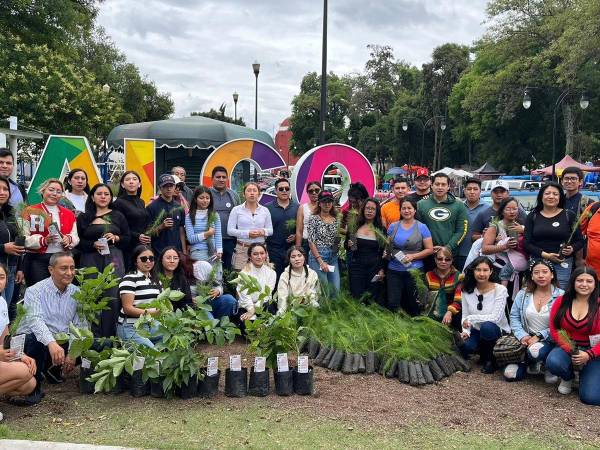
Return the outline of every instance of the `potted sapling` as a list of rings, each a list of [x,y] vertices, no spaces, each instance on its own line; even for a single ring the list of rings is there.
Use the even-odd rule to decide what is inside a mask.
[[[357,243],[357,239],[356,235],[358,228],[358,221],[359,211],[351,208],[347,211],[346,222],[346,233],[349,244],[348,246],[351,251],[358,251]]]
[[[113,265],[109,264],[100,272],[97,267],[88,267],[77,270],[76,277],[80,289],[72,295],[77,303],[77,311],[80,318],[84,318],[89,324],[99,324],[101,312],[110,309],[109,303],[113,300],[111,297],[104,296],[105,291],[119,285],[119,279],[115,274]]]

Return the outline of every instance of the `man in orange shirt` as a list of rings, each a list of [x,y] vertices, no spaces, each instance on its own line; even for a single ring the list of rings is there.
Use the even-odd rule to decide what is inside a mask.
[[[387,229],[391,224],[400,220],[400,203],[405,197],[409,191],[408,180],[400,178],[402,179],[395,180],[392,188],[394,194],[394,198],[383,205],[381,209],[381,213],[383,225]]]

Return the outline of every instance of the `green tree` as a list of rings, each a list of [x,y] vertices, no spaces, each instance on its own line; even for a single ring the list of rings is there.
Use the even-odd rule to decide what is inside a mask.
[[[207,112],[193,112],[189,115],[194,116],[201,116],[225,122],[243,126],[247,126],[246,125],[242,117],[235,120],[231,117],[226,115],[225,110],[226,112],[226,107],[225,103],[222,103],[218,111],[212,108]]]

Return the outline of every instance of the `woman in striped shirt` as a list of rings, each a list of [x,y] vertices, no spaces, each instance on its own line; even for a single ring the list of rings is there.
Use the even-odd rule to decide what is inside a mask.
[[[204,261],[211,262],[221,259],[223,252],[223,248],[221,232],[221,224],[219,216],[213,209],[213,201],[210,189],[204,186],[199,186],[194,191],[190,207],[189,212],[185,217],[185,228],[187,240],[190,244],[190,256],[195,261]]]
[[[122,305],[117,327],[117,336],[125,341],[129,340],[152,348],[162,337],[155,334],[156,329],[148,328],[152,337],[148,338],[140,336],[134,326],[140,316],[148,314],[155,315],[158,311],[154,308],[145,308],[141,306],[157,298],[161,291],[160,286],[153,273],[155,258],[153,251],[148,246],[140,245],[133,250],[133,258],[135,270],[124,276],[119,286],[119,293]]]

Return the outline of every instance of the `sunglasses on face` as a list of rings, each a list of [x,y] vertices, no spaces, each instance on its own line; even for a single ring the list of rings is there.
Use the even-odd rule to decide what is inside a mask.
[[[149,262],[153,262],[155,261],[155,257],[153,256],[142,256],[138,258],[140,259],[139,260],[144,263]]]
[[[320,193],[320,189],[309,189],[307,192],[310,194],[318,194]]]
[[[436,261],[443,262],[452,262],[452,258],[446,257],[436,257]]]
[[[484,296],[482,295],[484,294],[479,294],[477,297],[478,302],[477,306],[477,310],[481,311],[483,307],[483,304],[482,304]]]
[[[288,187],[282,187],[278,188],[278,191],[282,192],[286,192],[290,191],[290,188]]]

